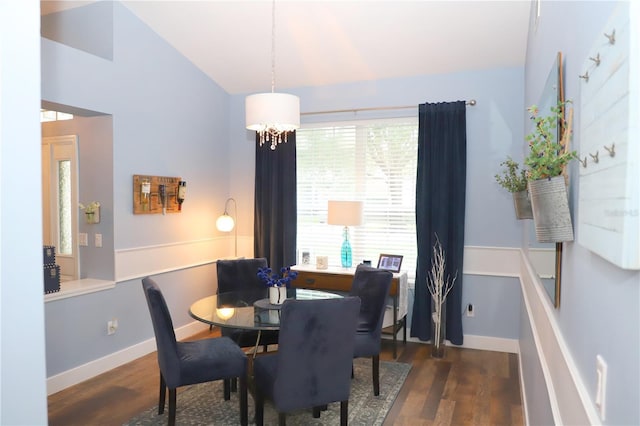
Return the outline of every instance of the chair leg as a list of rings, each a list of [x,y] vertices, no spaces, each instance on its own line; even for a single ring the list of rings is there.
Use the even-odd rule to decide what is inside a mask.
[[[347,426],[348,422],[348,400],[344,401],[341,401],[340,406],[340,425],[343,426]]]
[[[263,426],[264,420],[264,396],[261,392],[256,389],[254,401],[255,407],[255,421],[257,426]]]
[[[231,380],[230,378],[231,390],[233,392],[237,392],[237,378],[232,378]]]
[[[175,388],[173,389],[169,389],[169,414],[168,425],[171,426],[175,426],[176,422],[176,405],[177,389]]]
[[[317,406],[315,408],[314,406],[312,410],[313,416],[313,418],[320,418],[321,412],[321,407]]]
[[[278,413],[279,419],[279,426],[286,426],[286,414],[284,413]]]
[[[165,406],[166,396],[166,384],[163,377],[162,373],[160,373],[160,386],[159,393],[158,410],[158,414],[163,414]]]
[[[223,379],[223,392],[224,400],[230,400],[231,386],[231,379]]]
[[[248,376],[244,375],[239,378],[239,389],[240,411],[240,422],[242,426],[248,426],[248,412],[247,389],[247,377]]]
[[[374,355],[372,359],[372,373],[373,377],[374,395],[378,396],[380,392],[379,386],[380,388],[379,381],[379,355]]]

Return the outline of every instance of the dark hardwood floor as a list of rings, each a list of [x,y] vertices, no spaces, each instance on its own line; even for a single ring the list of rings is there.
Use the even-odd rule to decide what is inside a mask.
[[[396,400],[385,421],[384,425],[509,425],[520,426],[524,424],[520,391],[517,355],[505,353],[448,347],[445,360],[438,360],[430,358],[430,348],[428,344],[408,343],[404,347],[400,341],[397,361],[411,363],[412,368]],[[113,370],[52,395],[48,399],[49,425],[121,425],[133,416],[157,403],[159,379],[155,352]],[[384,340],[381,360],[392,361],[392,346],[390,340]],[[211,332],[206,331],[192,337],[194,339],[219,335],[218,328]]]

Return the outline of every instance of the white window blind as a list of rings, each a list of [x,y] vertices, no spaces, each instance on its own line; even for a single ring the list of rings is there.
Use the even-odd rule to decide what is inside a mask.
[[[329,256],[329,266],[339,266],[343,227],[327,224],[327,200],[355,200],[363,202],[363,225],[350,227],[350,240],[353,252],[353,267],[367,259],[376,267],[380,253],[403,255],[402,270],[407,272],[411,280],[414,276],[417,256],[415,224],[415,192],[418,128],[417,117],[316,124],[304,126],[297,131],[297,244],[298,252],[310,251],[313,265],[317,255]]]

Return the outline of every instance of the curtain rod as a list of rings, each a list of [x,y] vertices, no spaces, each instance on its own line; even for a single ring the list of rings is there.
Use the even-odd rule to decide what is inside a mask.
[[[308,115],[333,114],[336,113],[346,113],[351,112],[355,113],[359,112],[376,111],[400,110],[403,109],[415,109],[419,107],[416,104],[411,106],[380,107],[356,108],[352,109],[332,110],[326,111],[308,112],[304,112],[300,113],[301,116]],[[477,102],[474,98],[464,103],[468,106],[475,106]]]

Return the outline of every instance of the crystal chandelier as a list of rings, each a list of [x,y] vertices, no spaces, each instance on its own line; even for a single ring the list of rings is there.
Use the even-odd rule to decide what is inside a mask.
[[[287,134],[300,127],[299,98],[294,95],[275,92],[275,0],[273,0],[272,9],[272,18],[271,89],[271,93],[263,93],[247,96],[245,103],[245,110],[246,128],[257,132],[259,136],[259,142],[261,147],[265,142],[270,143],[270,149],[275,150],[277,145],[283,142],[287,143]]]

